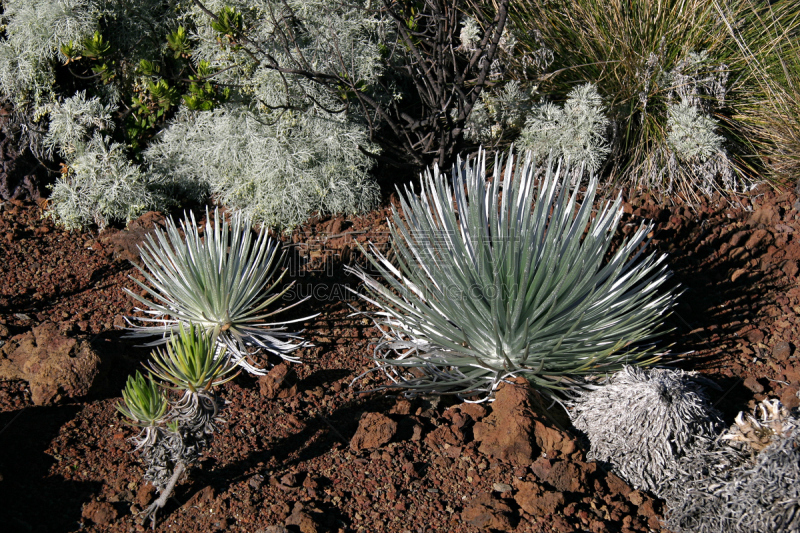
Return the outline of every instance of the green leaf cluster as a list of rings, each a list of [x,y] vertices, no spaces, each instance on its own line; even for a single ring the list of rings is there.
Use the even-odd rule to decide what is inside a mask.
[[[217,340],[218,331],[208,332],[202,327],[191,324],[186,329],[182,324],[176,333],[170,335],[165,350],[158,348],[152,352],[152,360],[147,363],[148,375],[146,379],[139,371],[129,378],[122,392],[123,403],[117,405],[117,409],[134,425],[144,428],[157,428],[179,419],[185,423],[185,413],[181,412],[186,400],[171,402],[165,393],[166,389],[181,391],[190,398],[207,397],[213,388],[237,377],[236,366],[226,352],[225,347],[219,347]]]
[[[191,46],[185,29],[183,26],[179,26],[177,30],[167,35],[167,40],[169,48],[173,51],[173,55],[174,59],[184,58],[185,59],[191,56]]]
[[[168,402],[161,387],[154,381],[152,375],[146,378],[138,371],[133,376],[129,377],[122,393],[124,404],[117,404],[117,409],[134,425],[142,427],[151,427],[159,425],[163,420],[168,408]]]
[[[197,75],[190,75],[189,94],[183,95],[183,101],[190,110],[197,111],[209,111],[226,102],[230,98],[231,92],[230,88],[226,87],[220,90],[211,83],[210,79],[213,75],[213,71],[207,61],[204,60],[199,62],[197,70]]]
[[[241,12],[229,6],[225,6],[217,15],[216,19],[211,21],[211,27],[218,35],[218,39],[221,43],[223,37],[227,39],[227,43],[235,45],[237,38],[242,32],[244,28],[243,23],[243,17]]]
[[[187,390],[193,392],[206,391],[231,379],[237,374],[230,375],[236,366],[230,365],[225,353],[226,349],[224,345],[218,352],[216,342],[218,334],[217,329],[210,335],[201,327],[190,324],[188,330],[180,323],[178,335],[173,334],[166,346],[166,351],[158,347],[153,354],[153,360],[150,364],[152,374],[179,390]]]

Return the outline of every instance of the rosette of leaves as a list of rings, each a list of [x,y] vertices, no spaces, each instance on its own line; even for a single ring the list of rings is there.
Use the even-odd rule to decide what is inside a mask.
[[[218,410],[215,398],[210,392],[213,387],[231,380],[239,373],[234,373],[236,367],[227,356],[225,346],[217,347],[218,328],[209,335],[204,329],[191,324],[188,330],[180,323],[178,335],[172,337],[166,345],[166,351],[158,347],[153,353],[153,359],[149,364],[152,374],[167,383],[170,388],[183,392],[182,398],[175,405],[176,411],[172,418],[196,425],[196,429],[205,428],[208,424],[212,424]]]
[[[643,255],[643,246],[653,223],[643,223],[611,253],[610,248],[622,214],[621,197],[594,210],[597,179],[592,177],[579,206],[577,189],[570,190],[567,170],[549,160],[544,168],[536,168],[530,152],[522,165],[496,159],[490,183],[486,181],[484,152],[475,159],[457,163],[452,172],[452,185],[436,167],[422,176],[419,196],[407,188],[401,201],[402,215],[395,209],[390,229],[395,257],[392,261],[372,247],[371,264],[386,281],[388,287],[361,269],[350,270],[362,280],[367,293],[363,298],[378,307],[378,322],[389,331],[375,353],[376,366],[410,394],[428,393],[489,396],[503,379],[523,375],[544,392],[574,387],[583,374],[614,371],[626,364],[647,364],[659,359],[653,346],[643,344],[653,338],[677,297],[675,290],[661,290],[669,276],[664,255]]]
[[[122,392],[123,402],[115,407],[128,419],[128,424],[143,428],[139,435],[133,439],[137,450],[147,445],[152,445],[155,441],[158,426],[163,423],[168,406],[168,402],[162,390],[150,375],[147,380],[138,370],[135,375],[128,378],[125,388]]]
[[[207,221],[202,233],[192,213],[183,220],[179,229],[173,220],[166,222],[166,231],[157,228],[140,249],[142,266],[136,265],[148,283],[134,280],[145,292],[145,297],[126,289],[126,293],[145,306],[146,317],[128,317],[129,323],[134,324],[133,337],[157,336],[162,337],[146,345],[153,346],[167,342],[170,335],[178,331],[181,324],[191,324],[208,332],[216,332],[217,345],[226,347],[233,361],[251,373],[264,374],[263,370],[253,364],[251,357],[260,348],[293,362],[300,362],[289,353],[306,344],[296,333],[286,332],[286,324],[305,320],[309,317],[286,322],[264,322],[268,318],[305,300],[274,310],[269,310],[270,306],[283,297],[293,284],[277,290],[285,273],[275,276],[285,257],[279,252],[280,242],[269,237],[263,226],[254,239],[250,221],[238,213],[232,216],[230,224],[222,220],[219,211],[215,209],[213,218],[206,212]]]

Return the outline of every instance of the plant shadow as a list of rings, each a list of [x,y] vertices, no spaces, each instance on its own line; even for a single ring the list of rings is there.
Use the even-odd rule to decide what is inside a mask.
[[[0,413],[0,476],[0,496],[4,509],[3,519],[5,531],[64,531],[76,529],[81,517],[81,505],[100,489],[101,483],[69,480],[51,473],[53,467],[62,460],[58,454],[52,455],[46,451],[62,425],[75,417],[80,407],[74,405],[41,407],[29,406],[19,410]],[[80,465],[65,465],[64,468],[80,469]]]

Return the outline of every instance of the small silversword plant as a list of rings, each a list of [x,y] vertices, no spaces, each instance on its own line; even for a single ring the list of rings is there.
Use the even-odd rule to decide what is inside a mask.
[[[150,375],[146,380],[138,370],[135,375],[128,378],[125,388],[122,392],[124,403],[117,405],[117,409],[128,419],[128,423],[134,426],[142,428],[140,434],[133,438],[137,450],[147,445],[151,445],[155,442],[158,425],[162,422],[167,411],[168,403],[163,391]]]
[[[644,223],[612,253],[608,253],[622,214],[621,196],[593,211],[597,180],[592,176],[580,207],[577,189],[570,191],[567,171],[550,160],[544,169],[537,169],[531,155],[514,169],[513,156],[505,163],[496,159],[491,181],[487,184],[483,152],[475,160],[456,163],[452,186],[438,168],[422,176],[422,192],[417,196],[407,189],[401,202],[402,216],[394,210],[391,230],[395,259],[391,261],[373,247],[372,264],[388,283],[388,288],[362,270],[351,269],[363,282],[368,294],[362,297],[377,306],[380,324],[389,328],[384,341],[376,349],[376,365],[410,394],[428,393],[490,396],[501,380],[523,374],[536,386],[546,391],[576,386],[580,375],[615,370],[626,364],[647,364],[659,358],[652,346],[647,346],[677,296],[674,290],[659,291],[669,276],[663,256],[643,256],[643,245],[653,225]]]
[[[154,361],[149,362],[151,374],[146,380],[139,372],[129,379],[122,394],[124,403],[116,408],[129,419],[128,423],[143,429],[132,440],[145,465],[144,480],[153,484],[160,496],[142,512],[143,520],[151,519],[154,527],[157,511],[163,507],[181,476],[198,458],[201,450],[209,444],[209,436],[217,430],[222,402],[213,392],[213,388],[233,378],[236,367],[226,355],[224,347],[217,349],[218,330],[209,335],[204,328],[192,325],[187,329],[180,325],[178,334],[171,336],[165,352],[158,348],[154,353]],[[182,395],[176,400],[170,400],[163,389],[182,391]],[[165,382],[158,383],[153,376]]]
[[[136,265],[149,284],[134,280],[145,292],[149,299],[126,289],[126,293],[149,308],[136,310],[148,313],[149,317],[128,317],[129,323],[138,322],[132,335],[138,337],[157,335],[161,337],[147,345],[162,344],[184,324],[193,324],[209,333],[216,332],[217,343],[227,348],[232,360],[251,373],[263,374],[263,370],[253,364],[251,356],[260,348],[293,362],[300,361],[289,354],[294,350],[307,344],[296,334],[285,331],[285,324],[305,320],[309,317],[287,322],[265,323],[265,319],[303,301],[269,312],[268,307],[277,301],[292,287],[291,283],[281,291],[276,291],[285,273],[273,279],[284,258],[279,252],[280,242],[267,236],[267,230],[263,226],[254,241],[250,222],[239,213],[232,215],[230,224],[223,221],[216,209],[212,221],[209,212],[203,233],[192,215],[182,222],[180,231],[172,219],[166,223],[166,232],[157,228],[140,250],[143,267]]]

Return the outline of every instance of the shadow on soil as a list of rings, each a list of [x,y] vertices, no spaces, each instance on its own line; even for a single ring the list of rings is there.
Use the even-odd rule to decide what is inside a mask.
[[[48,475],[51,469],[60,459],[57,454],[51,455],[45,452],[62,425],[73,418],[79,410],[78,406],[69,405],[56,407],[28,407],[15,411],[0,413],[0,476],[0,499],[3,503],[3,530],[24,532],[55,531],[65,531],[75,529],[81,517],[81,505],[100,489],[101,483],[68,481],[57,475]],[[78,469],[81,465],[65,463],[56,467]]]

